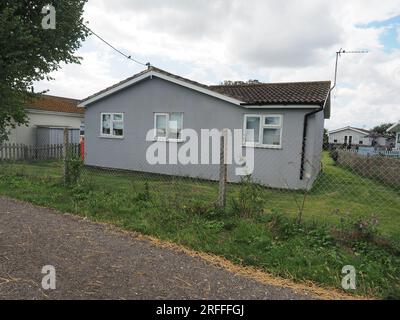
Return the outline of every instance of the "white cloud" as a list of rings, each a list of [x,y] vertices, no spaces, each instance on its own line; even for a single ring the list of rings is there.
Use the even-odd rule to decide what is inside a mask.
[[[309,0],[274,1],[258,0],[240,1],[168,0],[95,0],[90,0],[86,7],[85,18],[94,30],[119,48],[144,62],[150,61],[157,66],[204,83],[216,83],[226,79],[272,81],[299,81],[332,79],[335,56],[335,51],[342,47],[346,49],[367,49],[371,52],[366,55],[344,55],[340,58],[339,71],[339,87],[332,102],[332,119],[326,122],[329,128],[347,125],[365,126],[370,127],[382,121],[394,121],[400,118],[400,105],[398,97],[400,90],[400,50],[387,52],[378,39],[385,29],[359,28],[359,24],[367,24],[373,21],[381,21],[400,14],[400,8],[397,0],[355,0],[351,1]],[[84,58],[82,65],[74,66],[69,65],[55,73],[56,81],[38,84],[37,88],[50,88],[53,94],[82,98],[137,72],[144,68],[123,59],[95,38],[90,37],[79,52]]]

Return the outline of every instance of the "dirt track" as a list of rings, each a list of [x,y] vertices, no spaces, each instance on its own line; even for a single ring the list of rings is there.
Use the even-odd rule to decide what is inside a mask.
[[[303,293],[297,293],[292,289],[264,284],[245,277],[236,275],[226,270],[210,264],[200,258],[190,256],[182,252],[157,246],[148,241],[141,240],[112,226],[94,223],[49,209],[35,206],[27,203],[0,197],[0,299],[308,299],[313,298]],[[45,290],[41,288],[42,277],[41,270],[44,265],[53,265],[56,270],[56,290]]]

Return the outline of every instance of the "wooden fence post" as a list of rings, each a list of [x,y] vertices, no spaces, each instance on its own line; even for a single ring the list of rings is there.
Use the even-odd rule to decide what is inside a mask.
[[[226,194],[227,172],[227,146],[228,142],[227,139],[228,135],[227,133],[227,129],[223,129],[221,133],[220,142],[220,166],[219,171],[220,169],[219,176],[219,197],[218,201],[219,205],[221,208],[225,208],[226,204]]]
[[[64,184],[67,184],[68,182],[68,154],[69,136],[69,132],[68,128],[64,128],[63,135],[63,150],[62,148],[63,154],[63,180]]]

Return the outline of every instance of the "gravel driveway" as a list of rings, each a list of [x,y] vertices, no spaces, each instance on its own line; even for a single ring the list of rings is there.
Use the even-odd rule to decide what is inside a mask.
[[[20,201],[0,197],[0,299],[311,299],[304,293],[297,293],[292,289],[260,283],[249,278],[237,275],[207,262],[200,258],[190,256],[182,252],[158,246],[148,241],[138,239],[132,234],[120,231],[118,228],[92,222]],[[41,288],[42,277],[41,270],[44,265],[53,265],[56,270],[56,290],[45,290]]]

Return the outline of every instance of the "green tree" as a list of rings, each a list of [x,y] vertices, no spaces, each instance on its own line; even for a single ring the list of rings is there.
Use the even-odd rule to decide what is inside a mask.
[[[73,55],[89,33],[83,24],[83,9],[87,0],[53,0],[51,4],[56,10],[55,29],[46,29],[42,27],[42,21],[48,13],[42,13],[42,9],[49,4],[49,0],[1,0],[0,5],[0,142],[7,139],[10,128],[27,123],[27,119],[24,109],[25,104],[36,95],[30,92],[33,82],[45,79],[52,80],[48,73],[60,69],[60,62],[71,63],[80,63],[80,58]]]
[[[373,133],[383,135],[388,137],[391,136],[395,136],[392,134],[387,132],[388,129],[392,126],[393,126],[393,123],[385,123],[378,125],[371,129],[371,130]]]
[[[329,140],[328,131],[325,127],[324,129],[323,138],[323,148],[324,150],[328,150],[329,148]]]

